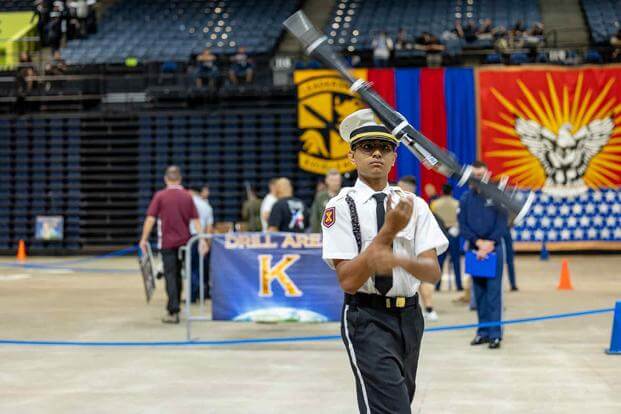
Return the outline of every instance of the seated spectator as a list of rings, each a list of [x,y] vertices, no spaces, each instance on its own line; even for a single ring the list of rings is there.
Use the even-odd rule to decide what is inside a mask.
[[[430,66],[437,66],[441,65],[442,61],[442,53],[445,49],[445,47],[435,36],[428,32],[423,32],[420,36],[416,38],[415,43],[415,49],[425,51],[427,58],[427,64]]]
[[[459,19],[455,19],[454,23],[454,27],[452,30],[452,31],[458,38],[463,39],[465,38],[465,36],[463,28],[461,24],[461,20]]]
[[[249,58],[245,51],[245,48],[241,47],[238,50],[237,54],[232,57],[231,62],[232,62],[231,67],[229,71],[229,78],[232,83],[236,85],[241,82],[250,83],[253,81],[254,75],[254,64]]]
[[[32,59],[29,53],[30,52],[22,51],[19,57],[19,62],[17,68],[17,76],[16,81],[21,82],[22,83],[23,91],[27,94],[32,90],[34,83],[33,77],[37,75]]]
[[[524,32],[522,38],[522,42],[524,47],[531,49],[531,53],[536,56],[536,52],[538,47],[542,44],[543,40],[543,24],[536,22],[531,28],[528,32]]]
[[[518,19],[516,23],[512,29],[512,32],[513,36],[521,36],[523,32],[527,31],[526,30],[526,27],[521,19]]]
[[[477,36],[478,29],[475,22],[471,19],[470,21],[469,19],[466,25],[463,29],[463,37],[466,42],[471,43],[475,42],[478,39]]]
[[[479,28],[476,34],[479,40],[485,40],[492,39],[494,35],[495,31],[495,30],[492,24],[492,20],[489,18],[485,18],[487,19],[484,19],[482,24]]]
[[[395,49],[397,50],[401,50],[412,49],[412,43],[409,39],[406,31],[404,28],[400,28],[398,32],[395,44]]]
[[[621,55],[621,29],[620,27],[616,34],[611,37],[610,39],[610,43],[611,45],[614,49],[611,57],[614,60],[618,59]]]
[[[196,63],[197,65],[195,74],[196,76],[196,86],[200,88],[206,85],[211,90],[215,90],[219,76],[219,69],[217,65],[217,59],[215,55],[211,53],[207,47],[196,59]]]
[[[61,53],[58,50],[53,53],[53,59],[45,65],[45,74],[54,76],[55,75],[62,75],[66,73],[67,67],[65,60],[61,57]]]
[[[381,31],[374,37],[372,41],[373,55],[374,67],[384,67],[388,66],[390,55],[394,47],[392,39],[388,35],[387,31]]]
[[[59,52],[58,50],[53,53],[53,59],[47,63],[44,68],[44,72],[46,76],[59,76],[64,75],[67,69],[67,65],[65,61],[61,56],[60,50]],[[53,84],[60,89],[63,81],[45,81],[45,90],[50,92]]]
[[[37,75],[31,58],[28,52],[20,52],[19,62],[16,70],[15,83],[15,94],[16,98],[14,110],[15,113],[20,114],[24,113],[26,109],[26,98],[33,89],[34,81],[32,77]]]

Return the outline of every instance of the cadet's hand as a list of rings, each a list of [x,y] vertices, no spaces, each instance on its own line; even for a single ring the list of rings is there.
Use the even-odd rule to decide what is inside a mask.
[[[397,259],[393,252],[392,247],[381,244],[369,246],[368,253],[368,263],[374,274],[381,274],[379,275],[391,274],[393,268],[397,267]]]
[[[397,233],[407,226],[413,213],[413,200],[409,197],[401,197],[396,206],[392,209],[392,195],[388,200],[387,204],[386,215],[384,226],[393,234]]]

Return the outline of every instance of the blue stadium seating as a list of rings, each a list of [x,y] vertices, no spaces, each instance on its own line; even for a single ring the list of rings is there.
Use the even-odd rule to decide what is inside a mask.
[[[6,184],[0,194],[0,249],[15,248],[19,239],[33,240],[35,233],[35,219],[37,215],[61,215],[65,218],[64,238],[63,242],[53,242],[33,241],[29,247],[36,249],[46,247],[71,248],[79,247],[80,183],[80,158],[79,121],[75,119],[13,119],[0,121],[0,147],[8,149],[0,158],[0,180]]]
[[[460,19],[464,25],[470,19],[477,21],[490,17],[494,25],[509,28],[521,19],[527,27],[542,20],[537,2],[530,0],[479,0],[475,1],[461,0],[395,0],[388,2],[381,0],[337,0],[330,19],[325,29],[331,43],[337,47],[342,48],[346,46],[348,51],[359,51],[370,50],[373,36],[380,31],[386,30],[394,40],[400,27],[404,28],[411,38],[426,31],[440,37],[443,32],[452,30],[455,19]]]
[[[617,0],[582,0],[582,4],[591,32],[593,41],[598,44],[607,44],[611,36],[619,30],[621,19],[621,2]]]
[[[248,54],[257,54],[269,52],[275,47],[278,38],[282,32],[281,22],[296,9],[298,2],[291,0],[223,0],[206,2],[202,0],[123,0],[110,7],[105,13],[100,23],[98,33],[86,39],[70,41],[62,53],[67,62],[84,64],[97,63],[123,63],[127,57],[135,57],[142,61],[188,61],[192,53],[197,54],[208,46],[214,54],[233,54],[239,46],[245,47]]]

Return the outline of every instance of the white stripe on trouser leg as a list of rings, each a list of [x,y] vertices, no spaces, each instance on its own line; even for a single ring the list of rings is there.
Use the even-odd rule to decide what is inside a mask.
[[[501,292],[500,293],[500,321],[504,320],[503,319],[504,311],[504,301],[503,299],[504,295],[503,291],[504,271],[506,267],[505,265],[507,260],[507,255],[506,257],[507,252],[505,242],[504,244],[504,239],[501,238],[501,242],[502,256],[502,270],[500,275],[501,279],[500,288]],[[500,336],[502,337],[504,332],[503,325],[500,325]]]
[[[353,345],[349,337],[348,325],[347,318],[347,314],[349,307],[348,305],[345,305],[343,318],[343,322],[345,331],[345,335],[347,339],[347,345],[352,363],[354,366],[356,375],[360,383],[364,401],[366,406],[366,410],[367,414],[370,414],[370,408],[368,403],[368,399],[364,382],[362,375],[358,367]]]

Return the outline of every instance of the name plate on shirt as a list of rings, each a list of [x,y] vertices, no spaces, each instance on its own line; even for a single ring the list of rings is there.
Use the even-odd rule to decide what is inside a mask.
[[[322,259],[321,242],[321,234],[265,233],[231,233],[214,237],[211,248],[210,274],[212,286],[212,307],[214,320],[225,320],[267,322],[285,321],[290,322],[326,322],[339,320],[343,301],[343,294],[334,271],[329,268]]]
[[[474,251],[467,251],[465,254],[465,272],[469,274],[473,277],[477,277],[492,278],[496,277],[497,267],[497,254],[493,252],[489,253],[485,259],[478,259]]]

